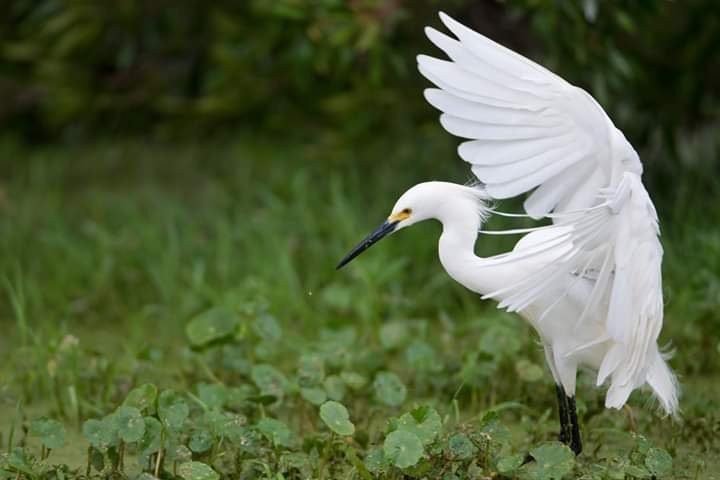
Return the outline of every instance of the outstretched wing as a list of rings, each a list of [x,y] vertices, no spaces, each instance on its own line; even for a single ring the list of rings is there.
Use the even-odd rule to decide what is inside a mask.
[[[607,338],[613,341],[598,374],[598,384],[610,376],[612,380],[607,399],[608,406],[622,406],[632,389],[643,384],[656,353],[655,344],[662,325],[663,309],[660,268],[662,252],[655,209],[640,180],[642,166],[635,151],[591,96],[539,65],[441,14],[441,19],[456,39],[429,27],[425,30],[431,41],[448,55],[449,61],[422,55],[418,57],[419,71],[439,88],[425,90],[426,99],[442,112],[440,122],[450,133],[470,140],[459,145],[459,155],[472,165],[472,171],[493,198],[504,199],[532,191],[523,205],[531,218],[551,217],[554,222],[544,240],[527,249],[496,257],[497,262],[512,262],[542,256],[555,259],[546,269],[490,295],[502,299],[501,306],[518,311],[556,291],[559,282],[591,276],[597,280],[577,327],[590,315],[605,315]]]
[[[441,13],[442,22],[457,36],[457,40],[429,27],[425,30],[431,41],[448,55],[450,62],[423,55],[417,57],[420,73],[441,88],[425,90],[427,101],[443,112],[439,120],[449,133],[472,140],[460,144],[459,155],[472,165],[472,172],[485,184],[489,195],[499,199],[510,198],[538,187],[525,203],[526,212],[537,219],[552,211],[559,212],[584,208],[591,205],[599,188],[618,183],[624,171],[642,174],[642,167],[633,149],[591,96],[582,89],[575,87],[543,67],[473,31]],[[611,155],[616,150],[621,155]]]

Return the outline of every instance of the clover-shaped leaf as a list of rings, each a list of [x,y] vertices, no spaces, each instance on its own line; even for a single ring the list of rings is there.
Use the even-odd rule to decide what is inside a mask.
[[[261,446],[262,440],[261,434],[255,429],[247,427],[237,426],[227,431],[224,435],[228,440],[242,452],[255,455]]]
[[[399,406],[405,399],[407,391],[405,386],[399,377],[395,374],[391,372],[381,372],[377,374],[374,383],[375,392],[379,401],[389,406]]]
[[[440,416],[436,410],[425,406],[421,406],[408,413],[403,414],[398,421],[397,429],[407,430],[415,434],[421,441],[424,445],[428,445],[436,439],[440,433],[442,428],[442,422]]]
[[[113,416],[116,429],[119,436],[124,442],[129,443],[135,442],[141,439],[145,431],[145,422],[138,408],[127,406],[120,406],[115,412]]]
[[[324,403],[327,398],[327,394],[323,388],[315,387],[310,387],[306,388],[301,388],[300,391],[302,397],[309,402],[314,405],[320,405]]]
[[[290,447],[292,444],[292,433],[286,424],[278,420],[270,418],[263,418],[258,422],[257,429],[275,446],[279,446]]]
[[[282,337],[282,329],[276,318],[267,314],[263,314],[258,317],[252,325],[255,332],[263,341],[275,343]]]
[[[331,430],[340,435],[348,436],[353,434],[355,430],[354,424],[349,419],[349,414],[345,406],[335,401],[326,401],[320,408],[320,416],[323,421]]]
[[[215,307],[204,312],[194,317],[186,327],[186,333],[192,345],[198,347],[230,335],[234,332],[239,322],[239,318],[237,314],[228,308],[222,307]]]
[[[180,444],[167,451],[168,457],[170,457],[173,461],[177,461],[183,463],[192,461],[192,452],[186,445]]]
[[[158,391],[156,386],[152,384],[146,383],[131,390],[126,397],[123,405],[137,408],[141,411],[145,411],[148,413],[154,413],[155,409],[154,405],[156,400]]]
[[[565,445],[559,442],[550,442],[541,445],[530,450],[530,455],[536,460],[526,465],[526,470],[531,479],[536,480],[549,480],[554,479],[558,480],[571,471],[575,464],[575,456],[571,450]]]
[[[158,415],[162,423],[168,428],[176,430],[181,428],[189,413],[189,408],[186,401],[174,390],[168,389],[162,392],[158,398]]]
[[[323,386],[327,394],[327,397],[333,400],[338,402],[342,400],[346,393],[346,385],[344,381],[340,376],[336,375],[331,375],[326,377],[323,383]]]
[[[522,466],[524,459],[524,455],[520,454],[516,454],[501,458],[497,463],[497,467],[498,473],[506,476],[512,473]]]
[[[224,417],[222,421],[215,424],[215,431],[217,435],[228,438],[232,440],[236,435],[245,433],[247,423],[247,419],[244,415],[229,414]]]
[[[460,433],[461,434],[456,434],[449,438],[448,443],[448,452],[453,459],[460,460],[467,460],[473,457],[476,453],[477,449],[467,435]]]
[[[228,397],[228,390],[224,385],[218,384],[211,384],[201,383],[196,386],[198,394],[198,398],[209,408],[219,408],[224,405]]]
[[[111,416],[107,416],[101,420],[95,419],[90,419],[84,422],[82,430],[85,437],[94,448],[103,451],[117,442],[117,432],[113,417]]]
[[[347,386],[353,390],[359,390],[365,386],[367,382],[367,378],[359,373],[351,371],[345,371],[341,372],[340,376],[342,380]]]
[[[669,475],[672,469],[672,458],[668,452],[660,448],[654,447],[650,447],[647,452],[645,460],[645,465],[652,475],[660,477]]]
[[[196,453],[203,453],[211,449],[214,442],[214,439],[212,435],[208,430],[204,429],[199,429],[194,432],[190,438],[188,445],[191,450]]]
[[[155,417],[144,417],[143,419],[145,426],[144,433],[138,444],[138,448],[142,457],[146,457],[160,450],[162,426],[160,422]]]
[[[182,463],[177,470],[178,475],[185,480],[218,480],[220,475],[209,466],[201,462],[192,461],[190,462]]]
[[[65,436],[65,427],[61,422],[44,417],[31,421],[29,432],[31,436],[39,437],[44,446],[50,449],[58,448],[64,444]]]
[[[325,376],[325,369],[323,360],[319,355],[311,354],[305,354],[300,357],[298,371],[298,380],[301,386],[312,386],[320,384],[323,380]]]
[[[263,364],[253,366],[251,373],[251,378],[263,395],[270,395],[276,398],[282,398],[288,383],[286,377],[280,372],[272,366]]]
[[[420,459],[424,452],[422,443],[418,437],[414,434],[405,430],[396,430],[388,435],[385,440],[383,447],[384,456],[393,464],[399,468],[407,468],[415,465]]]
[[[373,448],[367,454],[363,463],[369,472],[376,474],[378,474],[386,471],[390,465],[389,461],[385,456],[383,448]]]

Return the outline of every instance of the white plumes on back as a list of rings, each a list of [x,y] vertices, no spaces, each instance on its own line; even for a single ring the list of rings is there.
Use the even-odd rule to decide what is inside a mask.
[[[442,112],[440,122],[447,131],[466,140],[458,149],[459,156],[468,163],[490,197],[501,200],[530,192],[523,206],[532,218],[552,217],[553,225],[537,229],[521,240],[514,251],[488,259],[487,265],[543,265],[539,269],[486,295],[500,300],[500,306],[512,311],[533,312],[530,319],[543,336],[543,324],[564,321],[569,336],[599,320],[602,330],[596,337],[558,352],[559,346],[553,348],[556,364],[550,367],[567,389],[574,389],[574,369],[585,349],[603,347],[603,356],[599,358],[597,384],[610,380],[605,405],[616,408],[622,407],[633,390],[648,383],[668,413],[674,413],[678,406],[676,381],[656,345],[663,321],[661,266],[662,255],[657,217],[652,203],[640,179],[642,167],[634,150],[592,97],[545,68],[466,27],[442,13],[440,18],[456,39],[429,27],[425,30],[430,41],[447,54],[449,61],[418,55],[419,71],[438,87],[424,91],[428,102]],[[562,303],[575,291],[580,281],[593,285],[584,297],[582,309],[577,318],[558,318]]]

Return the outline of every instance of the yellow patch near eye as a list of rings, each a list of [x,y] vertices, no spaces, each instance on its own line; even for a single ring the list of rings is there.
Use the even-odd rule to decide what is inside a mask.
[[[401,211],[388,217],[388,221],[391,222],[397,222],[402,221],[410,217],[411,213],[411,209],[405,209]]]

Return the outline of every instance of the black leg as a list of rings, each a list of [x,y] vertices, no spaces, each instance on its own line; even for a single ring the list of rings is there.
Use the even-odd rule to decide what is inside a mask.
[[[574,396],[572,397],[567,397],[567,401],[569,412],[569,416],[571,427],[571,432],[570,447],[577,456],[582,452],[582,443],[576,409],[576,404]]]
[[[560,426],[559,441],[567,445],[571,440],[571,429],[567,401],[567,397],[563,388],[561,385],[556,385],[556,389],[558,405],[558,410],[560,422]]]

